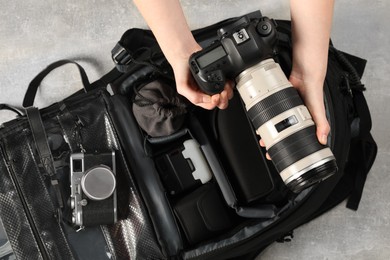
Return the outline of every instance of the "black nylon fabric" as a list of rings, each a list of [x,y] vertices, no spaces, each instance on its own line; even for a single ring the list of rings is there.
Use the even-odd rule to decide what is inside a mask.
[[[0,210],[2,222],[5,227],[12,227],[12,231],[6,233],[16,255],[22,259],[27,259],[31,256],[35,256],[37,259],[42,258],[37,244],[34,239],[34,235],[28,222],[26,214],[24,214],[24,210],[12,178],[10,175],[10,171],[3,152],[1,153],[0,170],[1,174],[0,191]],[[15,243],[20,243],[24,247],[15,245]]]
[[[15,251],[16,256],[21,259],[29,259],[33,258],[38,259],[73,259],[73,256],[63,233],[54,215],[56,211],[48,190],[50,183],[48,174],[42,173],[42,168],[39,164],[39,160],[34,147],[30,130],[26,127],[17,131],[10,131],[2,139],[3,150],[1,164],[6,162],[9,166],[6,171],[1,171],[1,183],[5,183],[3,177],[8,173],[13,185],[9,185],[7,189],[2,190],[2,194],[16,192],[13,197],[20,197],[14,201],[1,202],[1,214],[6,232],[12,236],[9,239]],[[25,204],[30,210],[26,213],[22,200],[25,200]],[[34,226],[37,231],[34,235]],[[2,168],[7,167],[2,164]],[[25,239],[25,243],[20,242]]]
[[[56,194],[51,183],[49,174],[45,171],[40,161],[31,133],[28,122],[25,116],[8,122],[4,128],[0,130],[0,143],[1,147],[0,162],[0,215],[10,242],[17,258],[22,259],[109,259],[109,255],[122,259],[159,259],[163,258],[147,213],[132,177],[130,167],[124,155],[114,126],[106,107],[111,101],[108,93],[104,90],[97,90],[92,92],[81,94],[41,110],[41,115],[48,138],[56,169],[65,198],[69,199],[69,155],[73,152],[79,152],[83,149],[88,153],[103,153],[115,150],[117,167],[118,222],[96,230],[102,234],[101,239],[107,246],[94,248],[94,241],[100,238],[95,236],[88,237],[88,230],[76,233],[67,221],[67,211],[63,212],[64,218],[58,221],[58,207]],[[88,258],[83,258],[74,244],[78,236],[86,236],[82,240],[84,248],[89,251]]]

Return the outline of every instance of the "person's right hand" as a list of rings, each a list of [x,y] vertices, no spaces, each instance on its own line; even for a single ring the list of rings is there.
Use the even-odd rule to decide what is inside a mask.
[[[191,74],[188,62],[189,58],[192,53],[181,56],[183,57],[176,57],[175,60],[170,62],[173,69],[178,93],[185,97],[192,103],[205,109],[211,110],[218,106],[219,109],[223,109],[227,108],[229,99],[233,98],[233,84],[231,81],[227,81],[225,84],[224,90],[220,93],[211,96],[203,92],[198,86]],[[200,50],[201,48],[199,45],[193,52]]]

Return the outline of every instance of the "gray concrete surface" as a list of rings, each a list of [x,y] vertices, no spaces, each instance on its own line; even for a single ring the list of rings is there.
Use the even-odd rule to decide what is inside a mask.
[[[385,0],[348,0],[336,2],[333,32],[332,37],[335,45],[340,49],[365,58],[369,60],[363,80],[368,90],[366,94],[373,118],[373,134],[379,146],[377,159],[369,175],[359,210],[355,212],[348,210],[343,204],[317,219],[297,229],[292,242],[281,244],[275,243],[265,250],[257,259],[352,259],[356,260],[375,259],[390,259],[390,167],[389,159],[390,147],[389,129],[390,101],[390,63],[390,25],[387,20],[390,15],[390,2]],[[143,20],[130,0],[107,1],[101,0],[70,1],[50,0],[23,1],[19,0],[9,1],[1,0],[0,17],[0,103],[20,105],[26,88],[31,79],[48,64],[59,59],[79,59],[93,81],[113,67],[110,56],[111,49],[124,31],[132,27],[145,27]],[[237,16],[258,9],[269,17],[289,19],[289,1],[262,0],[236,1],[220,0],[216,1],[202,0],[195,1],[183,0],[182,3],[191,28],[205,26],[231,16]],[[65,66],[62,70],[58,70],[44,81],[38,95],[36,105],[43,107],[55,101],[60,100],[80,88],[77,72],[73,66]],[[9,120],[14,116],[7,112],[0,112],[0,122]]]

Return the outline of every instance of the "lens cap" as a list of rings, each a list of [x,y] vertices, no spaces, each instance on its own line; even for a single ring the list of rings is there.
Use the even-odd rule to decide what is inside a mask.
[[[87,197],[93,200],[102,200],[106,199],[112,195],[115,189],[116,185],[115,175],[109,167],[102,165],[100,165],[95,167],[91,168],[87,171],[86,171],[81,180],[81,186],[84,192]]]

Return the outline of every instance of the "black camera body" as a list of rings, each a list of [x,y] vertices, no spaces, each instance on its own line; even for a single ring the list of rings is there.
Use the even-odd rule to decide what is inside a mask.
[[[94,154],[80,153],[73,153],[70,157],[70,182],[71,192],[70,205],[72,209],[72,221],[74,225],[83,228],[87,226],[91,226],[107,224],[114,224],[117,220],[116,174],[115,151],[108,153]]]
[[[193,54],[189,59],[190,69],[197,83],[201,90],[210,95],[222,92],[226,79],[233,79],[244,70],[264,60],[273,56],[275,44],[277,40],[276,21],[265,17],[251,21],[248,17],[244,16],[232,24],[218,30],[218,35],[220,39],[202,50]]]

